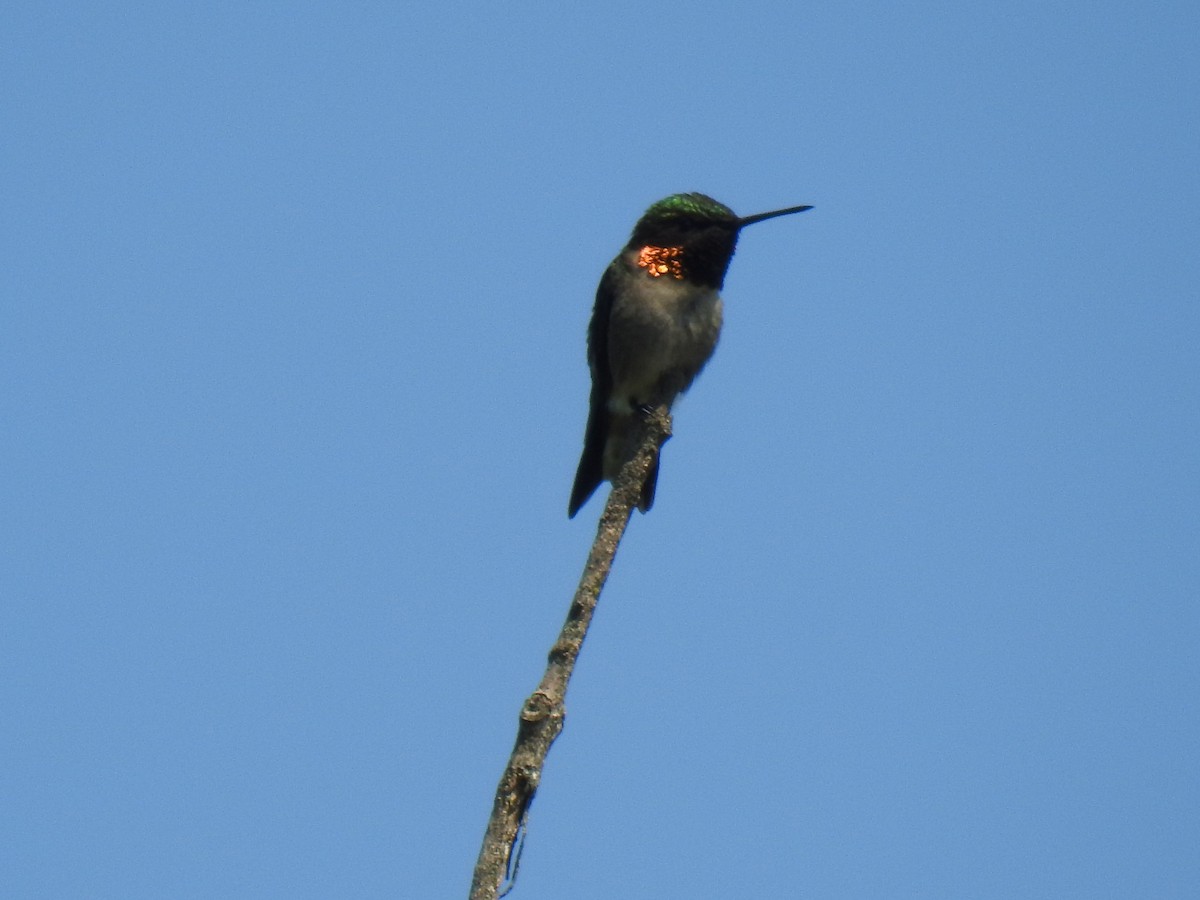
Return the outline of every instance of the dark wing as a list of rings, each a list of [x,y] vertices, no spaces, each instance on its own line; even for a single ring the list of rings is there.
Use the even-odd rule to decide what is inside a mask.
[[[608,333],[610,317],[616,289],[618,261],[614,261],[605,272],[598,287],[591,319],[588,329],[588,360],[592,378],[589,412],[583,449],[569,503],[569,517],[573,518],[603,480],[603,456],[608,433],[608,402],[612,381],[608,349]]]

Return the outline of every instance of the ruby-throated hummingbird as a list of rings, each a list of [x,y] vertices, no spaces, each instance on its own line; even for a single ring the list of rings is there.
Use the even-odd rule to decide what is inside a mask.
[[[635,417],[648,408],[670,404],[691,385],[714,351],[722,324],[722,302],[719,294],[741,229],[749,224],[811,209],[805,205],[739,218],[729,208],[701,193],[673,194],[651,206],[636,224],[629,242],[608,267],[600,282],[588,331],[588,359],[593,381],[583,450],[569,503],[569,517],[573,517],[603,480],[613,480],[634,449],[629,444],[635,432]],[[658,471],[656,459],[642,487],[638,508],[645,513],[653,504]]]

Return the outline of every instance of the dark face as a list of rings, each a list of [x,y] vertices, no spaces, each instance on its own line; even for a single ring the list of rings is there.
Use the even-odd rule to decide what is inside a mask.
[[[700,284],[720,288],[735,249],[740,229],[746,225],[807,210],[810,206],[796,206],[742,218],[737,217],[731,209],[703,194],[691,193],[673,195],[651,206],[635,226],[627,248],[640,251],[647,248],[673,251],[661,255],[677,261],[683,268],[683,277]]]
[[[660,217],[643,217],[636,226],[629,245],[688,246],[710,234],[715,233],[735,237],[737,230],[737,220],[722,221],[691,215],[671,215]]]

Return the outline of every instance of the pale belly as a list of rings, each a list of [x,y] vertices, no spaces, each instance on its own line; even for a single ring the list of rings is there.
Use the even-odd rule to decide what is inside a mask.
[[[626,293],[614,303],[609,322],[608,339],[609,363],[613,381],[612,402],[627,411],[630,405],[649,403],[672,403],[692,382],[714,351],[721,327],[722,301],[714,289],[697,287],[669,278],[639,278],[634,290]]]

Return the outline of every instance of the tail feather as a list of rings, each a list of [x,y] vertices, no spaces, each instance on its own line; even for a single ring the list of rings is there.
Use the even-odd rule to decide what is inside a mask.
[[[589,415],[585,436],[584,446],[576,474],[569,502],[568,511],[569,518],[573,518],[605,479],[604,468],[605,446],[608,440],[610,428],[616,427],[603,407],[594,408]],[[648,512],[654,504],[659,468],[659,455],[656,454],[643,483],[637,507],[643,513]]]
[[[643,484],[641,494],[637,508],[644,514],[652,508],[655,497],[657,480],[659,471],[659,457],[656,453]]]
[[[571,493],[568,510],[569,518],[573,518],[579,510],[587,501],[604,479],[603,472],[603,458],[607,434],[607,417],[602,407],[593,406],[589,414],[585,435],[584,446]]]

